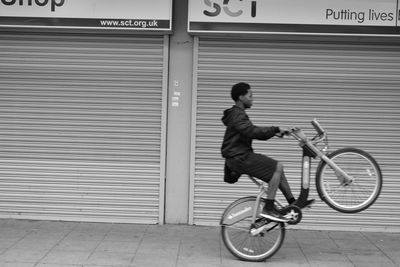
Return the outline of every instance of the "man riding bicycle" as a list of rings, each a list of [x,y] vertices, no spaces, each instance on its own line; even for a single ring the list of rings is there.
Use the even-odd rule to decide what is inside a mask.
[[[260,215],[265,218],[280,222],[288,221],[275,209],[274,202],[278,187],[285,197],[289,204],[296,204],[296,203],[285,175],[283,165],[274,159],[262,154],[254,153],[252,146],[252,139],[263,140],[268,140],[276,135],[283,136],[284,132],[278,127],[273,126],[267,127],[261,127],[253,125],[245,111],[246,108],[251,108],[253,101],[252,91],[248,83],[241,82],[232,86],[231,93],[231,97],[236,104],[232,107],[225,110],[222,119],[226,129],[221,149],[222,156],[226,159],[225,163],[225,167],[229,172],[233,172],[239,175],[243,174],[247,174],[262,180],[268,183],[267,198],[263,209]],[[309,200],[307,204],[311,204],[313,200]]]

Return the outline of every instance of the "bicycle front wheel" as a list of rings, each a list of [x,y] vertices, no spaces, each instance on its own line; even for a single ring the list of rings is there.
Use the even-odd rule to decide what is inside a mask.
[[[373,157],[366,152],[355,148],[343,148],[332,153],[328,156],[335,164],[352,178],[351,183],[341,183],[334,170],[328,166],[327,162],[322,162],[318,167],[316,174],[316,187],[320,198],[332,208],[338,211],[346,213],[354,213],[362,211],[371,206],[377,199],[381,191],[382,185],[382,174],[379,166]]]
[[[251,234],[252,224],[252,216],[256,201],[256,197],[246,197],[237,200],[230,205],[225,211],[221,220],[221,233],[224,244],[230,252],[241,260],[252,261],[263,261],[275,254],[280,248],[284,240],[285,232],[284,223],[273,222],[269,222],[261,226],[263,228],[258,228],[259,233],[255,234]],[[263,208],[261,204],[259,208]]]

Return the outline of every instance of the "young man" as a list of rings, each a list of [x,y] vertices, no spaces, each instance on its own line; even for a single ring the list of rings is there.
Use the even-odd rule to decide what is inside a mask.
[[[288,221],[274,208],[274,201],[278,187],[282,191],[289,204],[295,203],[295,199],[292,194],[291,190],[283,170],[283,165],[279,162],[265,155],[254,153],[252,146],[252,139],[267,140],[277,135],[283,135],[283,131],[278,127],[260,127],[253,125],[245,111],[246,108],[251,108],[253,101],[252,91],[249,84],[241,82],[233,85],[231,92],[231,96],[235,103],[234,107],[225,110],[222,120],[226,127],[223,143],[221,149],[222,155],[226,160],[226,165],[230,170],[239,174],[247,174],[262,180],[268,182],[267,201],[260,215],[265,218],[280,222]]]

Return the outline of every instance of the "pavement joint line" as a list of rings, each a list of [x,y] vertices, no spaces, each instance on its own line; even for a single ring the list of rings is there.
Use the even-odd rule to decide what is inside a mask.
[[[328,232],[328,236],[330,240],[332,240],[338,249],[340,249],[340,247],[336,240],[332,237],[331,232]],[[351,266],[356,266],[356,265],[351,259],[347,253],[345,253],[341,252],[342,256],[344,253],[345,258],[353,265]]]
[[[136,248],[136,249],[132,258],[130,261],[131,264],[132,262],[132,265],[135,260],[137,253],[143,242],[145,236],[149,228],[149,225],[147,225],[145,231],[141,237],[137,247]]]
[[[297,238],[293,239],[295,240],[296,244],[299,248],[308,265],[311,266],[310,260],[308,258],[302,247],[299,242]]]
[[[361,235],[366,239],[375,247],[386,257],[395,265],[397,264],[392,258],[391,256],[386,253],[379,247],[373,242],[369,239],[367,235],[364,234],[366,233],[361,232]]]
[[[33,266],[34,267],[38,266],[44,258],[48,256],[53,250],[56,247],[72,232],[73,232],[76,226],[74,226],[70,231],[65,234],[54,246],[47,251],[43,257],[38,260],[37,261]]]

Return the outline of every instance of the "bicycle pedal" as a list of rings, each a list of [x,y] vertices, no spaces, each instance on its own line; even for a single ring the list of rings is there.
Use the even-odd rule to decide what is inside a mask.
[[[250,234],[253,236],[255,236],[259,235],[264,231],[264,227],[262,226],[258,228],[254,228],[250,230]]]
[[[260,225],[258,227],[253,224],[252,225],[251,230],[250,228],[250,233],[252,236],[263,235],[263,232],[267,226],[266,226],[269,222],[269,220],[265,220],[267,221],[262,224],[258,224]]]
[[[304,208],[308,208],[308,209],[312,208],[312,205],[315,204],[316,200],[315,202],[315,199],[311,199],[309,200],[308,200],[305,206],[304,207]]]
[[[255,223],[252,224],[252,228],[256,228],[257,229],[263,226],[268,223],[269,223],[269,220],[265,218],[259,218],[261,219],[257,219],[255,222]]]
[[[304,202],[296,203],[293,204],[301,209],[307,208],[311,208],[314,203],[315,203],[315,199],[307,199],[309,200],[305,200]]]

